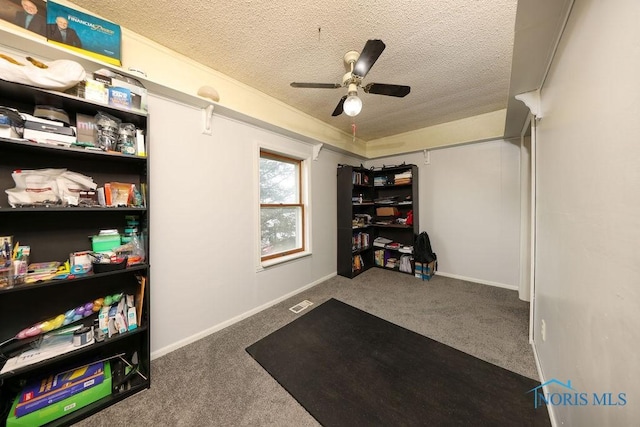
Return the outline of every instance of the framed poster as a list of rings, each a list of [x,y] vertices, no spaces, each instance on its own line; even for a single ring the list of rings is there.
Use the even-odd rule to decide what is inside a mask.
[[[42,36],[46,36],[46,25],[47,9],[46,2],[42,0],[0,0],[0,19],[5,20]]]
[[[59,4],[52,1],[47,1],[47,26],[46,34],[48,41],[96,58],[108,63],[119,66],[121,65],[121,30],[120,26],[96,17]]]

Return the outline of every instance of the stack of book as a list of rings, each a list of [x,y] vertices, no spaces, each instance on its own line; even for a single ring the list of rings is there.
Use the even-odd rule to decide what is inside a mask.
[[[401,246],[400,243],[396,242],[391,242],[386,245],[385,248],[394,250],[398,250]]]
[[[386,196],[388,197],[383,197],[374,199],[374,203],[377,204],[392,204],[397,203],[397,200],[398,196]]]
[[[60,121],[49,120],[26,114],[27,119],[24,124],[24,129],[23,138],[41,143],[65,146],[69,146],[77,141],[76,134],[73,128]]]
[[[395,174],[394,180],[394,184],[397,185],[401,185],[410,184],[412,179],[412,174],[411,170],[409,170],[402,173]]]
[[[387,244],[392,243],[392,240],[381,236],[374,238],[373,246],[384,248],[385,248]]]

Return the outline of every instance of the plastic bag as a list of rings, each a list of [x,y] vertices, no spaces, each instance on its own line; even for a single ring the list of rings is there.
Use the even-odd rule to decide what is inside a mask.
[[[86,73],[84,69],[79,63],[68,60],[59,60],[47,62],[41,61],[36,61],[36,63],[42,64],[47,68],[42,68],[35,65],[25,57],[14,55],[7,55],[3,54],[0,58],[0,78],[11,82],[20,83],[45,89],[62,90],[69,89],[85,79]]]
[[[63,169],[40,169],[38,170],[17,170],[12,173],[12,177],[16,185],[15,188],[5,190],[8,196],[8,201],[12,207],[27,205],[53,204],[78,205],[79,201],[80,191],[95,190],[97,186],[90,177]]]
[[[113,250],[117,256],[127,256],[127,266],[144,263],[145,259],[145,251],[144,246],[142,240],[138,235],[135,234],[131,236],[131,240],[127,243],[118,247]]]

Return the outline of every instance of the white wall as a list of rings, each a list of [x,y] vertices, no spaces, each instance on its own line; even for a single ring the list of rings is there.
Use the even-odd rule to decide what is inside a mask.
[[[576,0],[547,79],[542,89],[542,118],[537,127],[537,181],[535,345],[544,379],[570,380],[576,391],[589,393],[589,406],[552,406],[557,425],[580,426],[637,426],[640,416],[640,228],[640,3],[636,0],[597,1],[593,0]],[[592,406],[592,393],[612,393],[616,403],[618,393],[626,393],[627,405],[620,407]],[[542,340],[539,327],[543,318],[546,323],[546,341]],[[567,391],[555,387],[550,391],[561,392]]]
[[[486,142],[439,149],[430,151],[430,164],[426,165],[423,152],[377,159],[366,162],[367,167],[398,164],[403,162],[416,164],[419,168],[419,219],[420,229],[429,233],[433,249],[437,253],[439,274],[499,286],[516,289],[519,283],[520,201],[520,160],[519,141],[494,140]]]
[[[349,163],[357,160],[328,150],[322,150],[318,160],[311,162],[312,255],[260,271],[256,269],[256,254],[259,244],[256,170],[257,142],[268,143],[275,146],[284,146],[311,153],[311,146],[277,134],[219,116],[213,116],[213,136],[202,135],[201,110],[152,96],[149,103],[150,124],[149,141],[150,163],[151,231],[150,245],[151,263],[152,352],[156,357],[215,331],[259,310],[284,297],[336,274],[336,168],[338,163]]]

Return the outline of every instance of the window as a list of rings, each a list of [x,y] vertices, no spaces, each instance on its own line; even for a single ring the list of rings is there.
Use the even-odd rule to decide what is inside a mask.
[[[303,161],[266,151],[260,150],[260,219],[261,241],[261,260],[264,261],[305,251],[305,210],[303,188]]]

